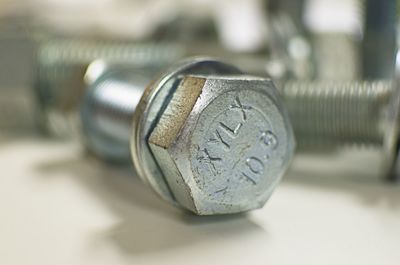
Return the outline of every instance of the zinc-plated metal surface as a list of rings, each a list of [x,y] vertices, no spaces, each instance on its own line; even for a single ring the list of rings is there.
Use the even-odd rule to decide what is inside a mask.
[[[294,147],[289,123],[277,102],[278,98],[272,81],[250,77],[190,77],[184,78],[149,138],[150,147],[177,201],[192,211],[200,214],[231,213],[240,212],[262,207],[270,196],[283,174],[282,168],[286,167]]]
[[[47,134],[54,136],[63,137],[68,136],[76,130],[76,111],[82,96],[85,92],[86,85],[83,78],[87,68],[93,61],[100,59],[111,65],[115,64],[119,65],[126,64],[130,65],[139,69],[143,68],[153,72],[183,56],[184,50],[182,47],[176,44],[164,43],[131,43],[120,41],[107,41],[84,39],[76,39],[54,38],[39,41],[37,54],[36,55],[37,70],[35,74],[35,96],[38,103],[38,123],[41,130]]]
[[[81,108],[81,126],[85,132],[85,142],[89,149],[97,155],[109,161],[122,163],[130,161],[130,154],[129,141],[131,130],[132,113],[134,112],[143,92],[151,77],[151,72],[142,71],[132,67],[114,67],[112,69],[106,70],[89,86],[97,89],[88,89],[83,101]]]
[[[262,207],[270,196],[286,169],[292,157],[295,144],[289,119],[274,85],[269,79],[246,76],[234,67],[211,59],[190,59],[172,67],[149,85],[145,90],[139,104],[137,95],[125,93],[126,99],[117,98],[119,88],[112,90],[116,80],[128,89],[132,81],[119,79],[116,72],[107,72],[92,84],[83,104],[82,119],[86,121],[85,134],[90,143],[92,137],[101,141],[111,139],[97,137],[103,135],[127,142],[126,134],[130,125],[126,117],[133,115],[132,135],[130,142],[132,157],[137,171],[142,179],[153,188],[155,192],[168,201],[200,215],[224,214],[242,212]],[[99,101],[96,90],[103,91],[106,87],[115,94]],[[111,116],[121,117],[120,121],[111,123]],[[109,120],[105,127],[99,126],[98,120],[104,121]],[[129,102],[130,108],[124,108],[124,102]],[[96,127],[89,121],[94,120]]]
[[[315,83],[305,82],[289,82],[284,85],[282,92],[283,98],[289,112],[299,149],[320,148],[330,150],[344,145],[361,146],[370,146],[381,148],[383,152],[382,161],[382,170],[385,177],[390,180],[398,180],[400,176],[398,158],[400,111],[399,63],[397,63],[396,75],[393,80],[369,82],[319,82]]]
[[[296,136],[299,140],[299,146],[332,146],[358,144],[363,145],[371,145],[378,146],[382,145],[383,140],[386,129],[382,127],[382,118],[387,110],[387,107],[392,97],[393,89],[392,82],[388,81],[364,82],[356,82],[321,81],[317,82],[287,82],[284,86],[283,95],[290,114],[293,127],[295,128]]]
[[[168,201],[175,203],[175,200],[169,188],[165,182],[164,177],[157,164],[152,154],[147,141],[159,117],[160,113],[164,110],[171,95],[175,90],[180,81],[179,77],[186,74],[205,74],[242,75],[241,71],[230,65],[210,59],[199,59],[191,59],[178,63],[167,70],[163,73],[146,88],[134,114],[131,139],[130,141],[132,157],[136,169],[142,180],[150,185],[160,196]]]

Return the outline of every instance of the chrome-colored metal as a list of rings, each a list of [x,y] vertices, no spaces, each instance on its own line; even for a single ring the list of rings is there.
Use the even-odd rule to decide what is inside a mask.
[[[317,81],[312,83],[308,82],[289,82],[284,85],[283,92],[285,102],[290,112],[292,123],[299,141],[299,146],[327,146],[350,145],[354,144],[380,146],[382,142],[387,129],[382,127],[382,118],[387,110],[387,106],[392,98],[393,90],[392,82],[379,81],[375,82],[341,82]]]
[[[138,104],[140,91],[134,77],[139,75],[134,71],[126,70],[108,70],[90,86],[82,107],[82,119],[84,131],[89,148],[105,157],[120,161],[128,153],[128,135],[131,130],[130,147],[133,162],[140,177],[164,199],[200,215],[236,213],[262,207],[271,195],[290,162],[294,149],[294,137],[288,117],[273,83],[268,79],[245,76],[235,67],[210,59],[202,59],[198,58],[185,61],[171,68],[151,83],[144,91]],[[124,146],[124,152],[119,152],[117,146]]]
[[[288,109],[297,140],[299,149],[314,147],[320,148],[322,147],[326,150],[345,145],[370,146],[382,148],[383,152],[383,173],[389,180],[397,180],[400,175],[398,162],[400,94],[399,73],[397,68],[397,77],[391,81],[361,82],[318,82],[314,83],[306,82],[289,82],[284,85],[282,92],[285,104]]]
[[[178,45],[167,43],[131,43],[119,41],[108,41],[77,39],[54,38],[52,39],[44,39],[39,42],[37,54],[37,72],[35,76],[35,93],[38,104],[38,123],[42,131],[50,135],[57,136],[67,136],[74,132],[76,127],[76,113],[77,107],[84,92],[86,87],[83,77],[89,64],[96,60],[100,59],[109,64],[129,64],[139,69],[146,68],[146,71],[155,71],[164,66],[182,57],[184,52],[182,47]]]
[[[159,113],[163,111],[166,101],[176,87],[177,78],[182,75],[189,74],[207,74],[211,75],[217,73],[225,75],[241,74],[237,68],[211,60],[196,59],[172,67],[145,91],[138,106],[138,110],[134,115],[131,143],[132,156],[136,169],[145,182],[148,182],[158,194],[170,201],[174,200],[163,178],[163,174],[159,169],[148,146],[147,140],[155,123],[159,117]]]

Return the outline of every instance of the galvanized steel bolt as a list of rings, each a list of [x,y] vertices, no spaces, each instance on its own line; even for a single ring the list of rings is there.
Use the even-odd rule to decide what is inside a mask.
[[[184,51],[183,47],[175,44],[167,43],[133,43],[117,41],[54,38],[39,40],[36,58],[36,70],[34,87],[37,104],[37,121],[40,128],[44,133],[54,136],[68,136],[75,130],[76,124],[75,113],[86,87],[83,77],[89,64],[96,60],[100,59],[110,64],[127,64],[139,68],[144,68],[148,71],[159,71],[160,67],[170,64],[176,60],[183,57]]]
[[[345,145],[360,146],[369,146],[381,148],[384,152],[383,173],[389,180],[396,180],[399,176],[398,160],[399,142],[399,131],[400,89],[397,79],[392,81],[358,82],[353,81],[345,82],[289,82],[284,85],[282,93],[285,105],[288,109],[292,124],[296,137],[299,149],[322,148],[326,150]]]
[[[126,69],[109,70],[97,79],[88,90],[82,106],[81,114],[84,134],[89,148],[102,156],[115,160],[128,160],[130,153],[139,176],[155,190],[164,199],[200,215],[224,214],[242,212],[262,207],[268,199],[284,173],[292,157],[295,143],[290,123],[275,86],[271,80],[244,75],[235,67],[211,59],[191,59],[173,67],[151,83],[144,89],[146,74]]]

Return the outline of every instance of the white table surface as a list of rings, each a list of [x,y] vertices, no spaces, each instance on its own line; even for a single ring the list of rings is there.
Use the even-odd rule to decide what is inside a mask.
[[[302,158],[296,160],[292,169],[264,208],[248,214],[224,217],[199,217],[191,216],[173,208],[160,200],[129,171],[107,166],[93,159],[85,158],[78,146],[74,144],[29,138],[22,140],[0,140],[0,265],[38,264],[42,265],[163,264],[319,264],[400,264],[400,187],[382,184],[374,175],[377,168],[376,154],[367,154],[357,159],[349,159],[350,155],[342,154],[340,166],[323,163],[323,158],[313,160]],[[318,168],[310,174],[310,168]]]

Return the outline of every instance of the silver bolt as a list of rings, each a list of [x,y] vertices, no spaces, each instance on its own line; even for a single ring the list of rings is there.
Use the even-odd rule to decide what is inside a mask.
[[[77,39],[54,38],[40,40],[38,44],[36,73],[34,86],[38,112],[38,117],[37,121],[41,130],[46,133],[53,136],[69,136],[74,130],[76,122],[75,116],[76,110],[86,86],[83,79],[87,66],[95,60],[100,59],[110,64],[128,64],[138,68],[145,68],[149,71],[158,71],[159,68],[183,57],[184,51],[183,47],[175,44],[165,43],[131,43],[119,41],[108,41]]]
[[[106,158],[119,161],[128,160],[130,153],[139,176],[148,184],[164,199],[200,215],[224,214],[242,212],[262,207],[271,195],[288,166],[294,150],[294,137],[287,115],[272,80],[243,75],[236,67],[217,61],[208,59],[192,59],[181,63],[171,68],[144,88],[148,75],[128,68],[110,69],[98,78],[89,88],[83,102],[81,115],[84,134],[89,148]]]
[[[311,148],[315,147],[329,149],[345,145],[362,146],[369,146],[382,148],[384,152],[383,163],[384,174],[389,179],[396,180],[399,175],[398,162],[400,91],[397,80],[391,81],[359,82],[317,82],[313,83],[307,82],[289,82],[284,85],[282,92],[285,104],[288,109],[297,140],[299,149]]]
[[[232,56],[232,54],[214,45],[202,43],[189,47],[184,46],[178,43],[163,42],[153,43],[135,43],[89,39],[44,38],[38,42],[38,50],[36,56],[37,62],[34,87],[37,106],[37,123],[42,132],[48,135],[60,137],[70,136],[77,133],[76,128],[76,110],[82,95],[88,85],[83,78],[89,64],[96,60],[100,60],[109,65],[129,65],[147,72],[157,73],[161,68],[182,58],[186,55],[213,54],[227,58],[231,61],[237,62],[251,72],[264,73],[264,59],[259,56],[242,56],[238,55]]]

